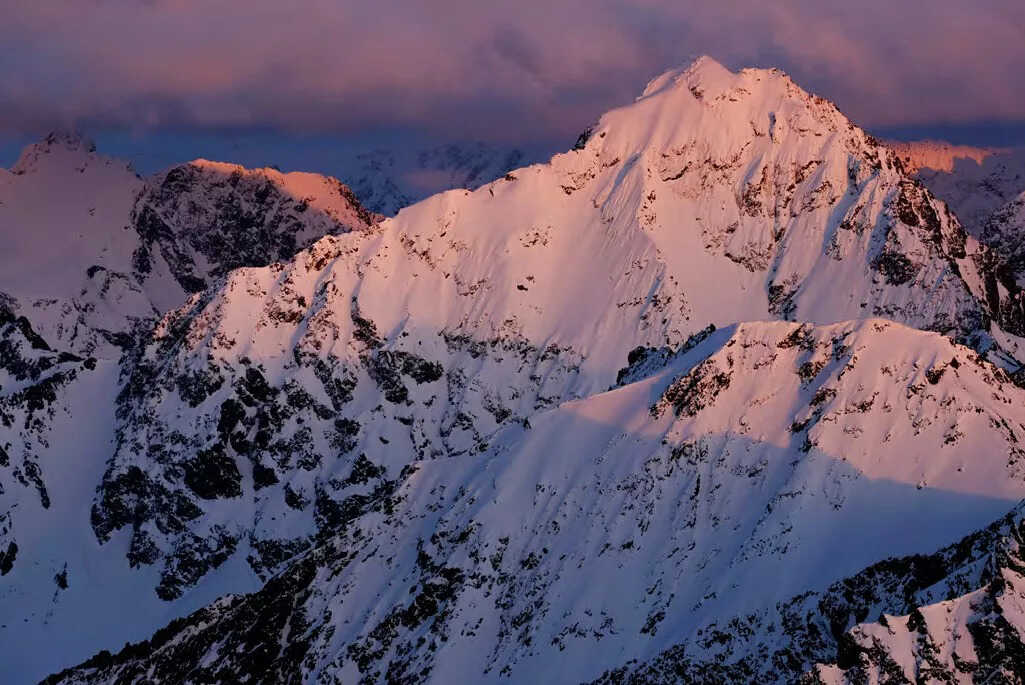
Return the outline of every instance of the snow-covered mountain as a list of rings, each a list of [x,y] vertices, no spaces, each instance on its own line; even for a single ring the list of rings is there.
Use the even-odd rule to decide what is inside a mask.
[[[940,172],[950,174],[969,161],[981,166],[990,157],[1003,154],[1008,151],[998,148],[991,148],[952,144],[944,141],[928,140],[919,141],[887,141],[888,145],[897,153],[907,173],[915,175],[923,171]]]
[[[198,162],[132,184],[117,214],[118,260],[99,265],[123,276],[149,310],[124,324],[123,346],[88,348],[12,299],[1,329],[12,355],[2,393],[74,375],[38,423],[23,398],[0,436],[19,449],[21,481],[0,494],[6,539],[18,546],[0,583],[0,658],[27,680],[146,636],[172,619],[185,616],[115,657],[104,652],[56,681],[258,681],[546,679],[560,681],[670,677],[792,681],[802,674],[850,667],[848,629],[878,618],[871,566],[891,556],[931,553],[999,519],[1024,496],[1025,391],[1014,383],[1024,326],[1021,289],[999,252],[967,235],[955,215],[907,172],[895,153],[777,70],[730,71],[707,57],[654,79],[634,103],[608,113],[571,150],[470,189],[448,190],[378,221],[332,179]],[[834,613],[810,614],[846,578],[863,578]],[[909,613],[909,600],[896,590],[881,612]],[[29,458],[43,475],[49,508],[29,475]],[[83,617],[99,613],[93,631],[82,634]],[[31,649],[42,641],[61,646],[52,653]],[[769,648],[785,656],[761,663]]]
[[[351,190],[334,178],[299,172],[283,174],[272,169],[249,170],[235,165],[198,160],[191,163],[174,167],[150,180],[137,200],[132,213],[133,224],[142,242],[133,255],[133,265],[141,274],[150,274],[152,252],[158,252],[168,264],[175,279],[186,292],[199,292],[233,269],[288,259],[323,236],[351,230],[364,230],[378,218],[363,208]]]
[[[414,459],[481,451],[493,431],[544,408],[607,389],[636,347],[676,347],[704,326],[773,317],[829,322],[882,313],[911,324],[964,337],[984,326],[986,311],[965,280],[983,286],[958,224],[922,190],[872,155],[883,152],[826,103],[816,101],[779,74],[752,71],[734,75],[708,60],[653,85],[638,103],[605,116],[587,146],[478,190],[448,192],[410,208],[377,229],[322,241],[287,265],[234,271],[222,287],[204,292],[161,322],[118,397],[118,443],[92,513],[101,542],[125,527],[132,530],[130,562],[163,567],[160,595],[175,598],[240,545],[257,574],[272,569],[334,520],[320,510],[342,505],[347,488],[325,485],[345,478],[359,456],[373,449],[387,473],[395,474]],[[757,110],[774,111],[774,140],[750,130]],[[821,169],[797,186],[780,170],[810,165]],[[725,132],[721,149],[689,149],[718,140],[701,134],[702,127]],[[830,135],[803,128],[816,111]],[[667,179],[659,168],[668,165],[697,170]],[[848,284],[842,294],[827,286],[835,278]],[[729,133],[743,133],[743,143],[730,142]]]

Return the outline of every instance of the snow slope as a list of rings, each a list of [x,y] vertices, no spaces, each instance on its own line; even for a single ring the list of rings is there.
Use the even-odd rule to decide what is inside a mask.
[[[228,597],[169,627],[152,640],[63,676],[60,682],[102,682],[118,678],[300,680],[516,681],[543,678],[556,682],[589,680],[624,663],[648,660],[686,639],[699,640],[724,616],[770,621],[776,606],[807,590],[821,591],[881,558],[931,551],[989,523],[1012,507],[1025,493],[1019,437],[1025,429],[1025,392],[973,352],[938,336],[875,319],[818,327],[789,323],[753,323],[716,331],[669,361],[662,371],[623,387],[541,413],[496,435],[485,453],[416,463],[396,479],[380,473],[325,539],[254,594]]]

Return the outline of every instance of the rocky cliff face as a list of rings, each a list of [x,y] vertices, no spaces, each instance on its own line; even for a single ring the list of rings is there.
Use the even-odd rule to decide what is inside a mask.
[[[920,143],[892,144],[907,170],[914,173],[939,197],[949,203],[970,234],[977,237],[985,246],[976,260],[984,273],[984,297],[993,320],[998,324],[993,334],[1005,351],[1021,360],[1024,348],[1022,338],[1025,333],[1022,310],[1022,276],[1025,266],[1021,239],[1025,232],[1025,217],[1022,212],[1025,195],[1025,152],[1019,149],[978,149],[924,142]]]
[[[946,202],[957,215],[970,234],[980,237],[989,218],[1025,190],[1025,150],[1018,148],[976,148],[949,145],[925,141],[919,142],[891,144],[909,173],[914,174],[935,194]]]
[[[272,169],[248,170],[239,166],[200,160],[175,167],[150,180],[138,198],[132,211],[132,222],[141,242],[133,254],[133,268],[145,277],[152,269],[152,253],[157,250],[167,262],[175,279],[185,292],[198,292],[235,268],[266,265],[272,261],[287,260],[323,236],[364,229],[379,219],[363,208],[350,190],[333,178],[301,173],[282,174]]]
[[[990,248],[990,259],[992,263],[988,270],[993,274],[987,281],[987,296],[1000,328],[999,337],[1002,347],[1019,359],[1025,356],[1025,269],[1025,191],[996,211],[988,218],[982,232],[982,238]]]

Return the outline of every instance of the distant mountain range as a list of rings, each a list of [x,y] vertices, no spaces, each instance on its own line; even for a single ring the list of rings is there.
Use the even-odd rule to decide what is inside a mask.
[[[482,143],[449,144],[417,150],[403,147],[370,151],[356,154],[351,168],[342,172],[344,178],[366,207],[375,212],[390,216],[407,206],[438,190],[458,188],[475,189],[504,175],[527,161],[523,152],[517,149],[504,150]]]
[[[910,143],[896,143],[890,144],[898,153],[908,172],[917,175],[933,193],[944,200],[958,216],[970,233],[981,236],[990,220],[1010,204],[1019,201],[1025,189],[1025,148],[976,148],[965,146],[954,146],[940,142],[925,141]]]

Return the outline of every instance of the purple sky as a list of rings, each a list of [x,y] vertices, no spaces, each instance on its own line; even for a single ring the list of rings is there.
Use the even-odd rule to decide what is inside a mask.
[[[859,124],[876,131],[977,133],[981,141],[996,131],[1025,143],[1025,3],[1020,0],[782,0],[775,2],[660,0],[520,0],[513,2],[470,0],[373,0],[0,0],[0,140],[25,139],[58,127],[173,139],[226,130],[261,130],[272,136],[321,135],[359,138],[372,130],[403,130],[441,140],[477,138],[501,144],[567,141],[604,110],[632,99],[653,75],[706,52],[729,66],[781,66],[805,87],[833,100]]]

